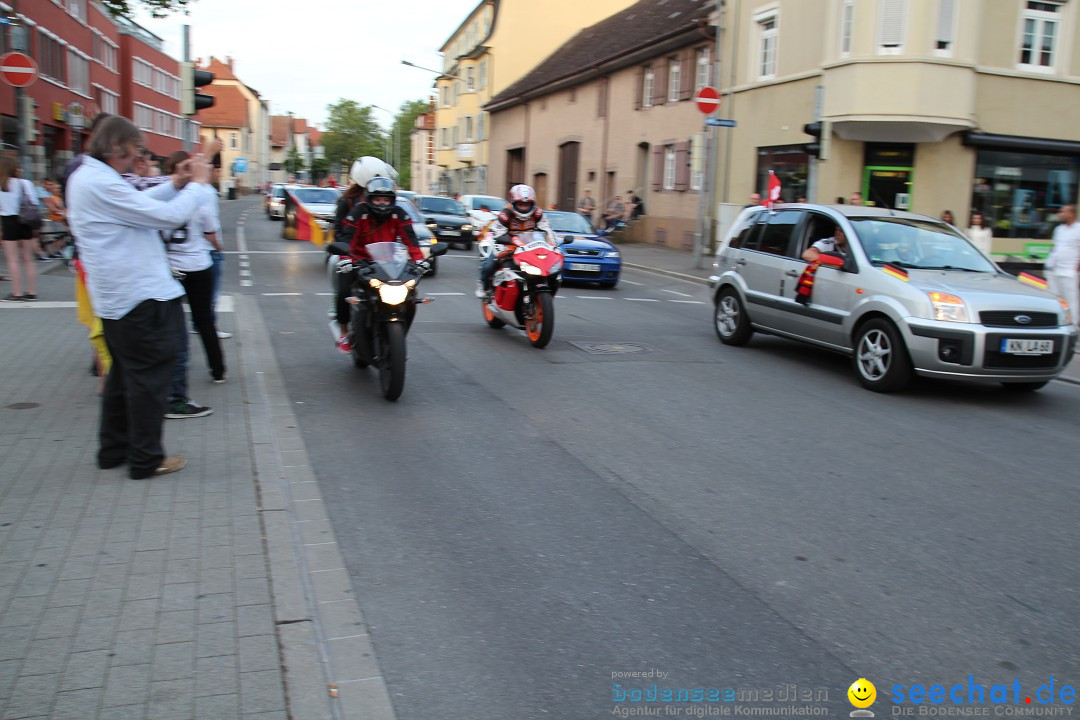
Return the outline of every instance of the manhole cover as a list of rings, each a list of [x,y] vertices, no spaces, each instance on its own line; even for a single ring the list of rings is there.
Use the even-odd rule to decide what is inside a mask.
[[[21,402],[8,405],[7,409],[19,410],[26,409],[31,409],[35,408],[40,407],[40,403],[26,402]]]
[[[571,344],[588,353],[601,355],[622,354],[657,352],[655,348],[642,343],[609,343],[581,342],[571,341]]]

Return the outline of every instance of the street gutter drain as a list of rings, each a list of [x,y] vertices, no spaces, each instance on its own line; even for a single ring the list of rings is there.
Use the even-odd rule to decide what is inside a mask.
[[[39,403],[27,402],[20,402],[6,406],[7,409],[18,410],[38,408],[40,405]]]
[[[632,342],[624,343],[604,343],[571,341],[570,344],[590,354],[604,355],[658,352],[657,349],[645,344]]]

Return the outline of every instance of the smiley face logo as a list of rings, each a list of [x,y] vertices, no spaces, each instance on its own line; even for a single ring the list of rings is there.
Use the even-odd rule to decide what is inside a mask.
[[[873,704],[876,698],[876,689],[874,685],[864,678],[860,678],[851,685],[848,690],[848,697],[851,704],[857,708],[866,708]]]

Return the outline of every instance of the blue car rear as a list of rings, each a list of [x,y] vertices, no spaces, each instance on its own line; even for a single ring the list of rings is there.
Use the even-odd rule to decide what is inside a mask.
[[[620,278],[621,268],[621,256],[615,245],[599,236],[588,220],[578,213],[551,210],[544,213],[557,237],[570,239],[560,248],[565,257],[562,279],[566,281],[594,282],[610,288],[616,286]]]

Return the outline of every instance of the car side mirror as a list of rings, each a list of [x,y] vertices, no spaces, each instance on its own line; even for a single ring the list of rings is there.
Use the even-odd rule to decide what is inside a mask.
[[[436,242],[430,245],[430,256],[438,256],[446,254],[448,252],[449,248],[448,244],[443,242]]]

